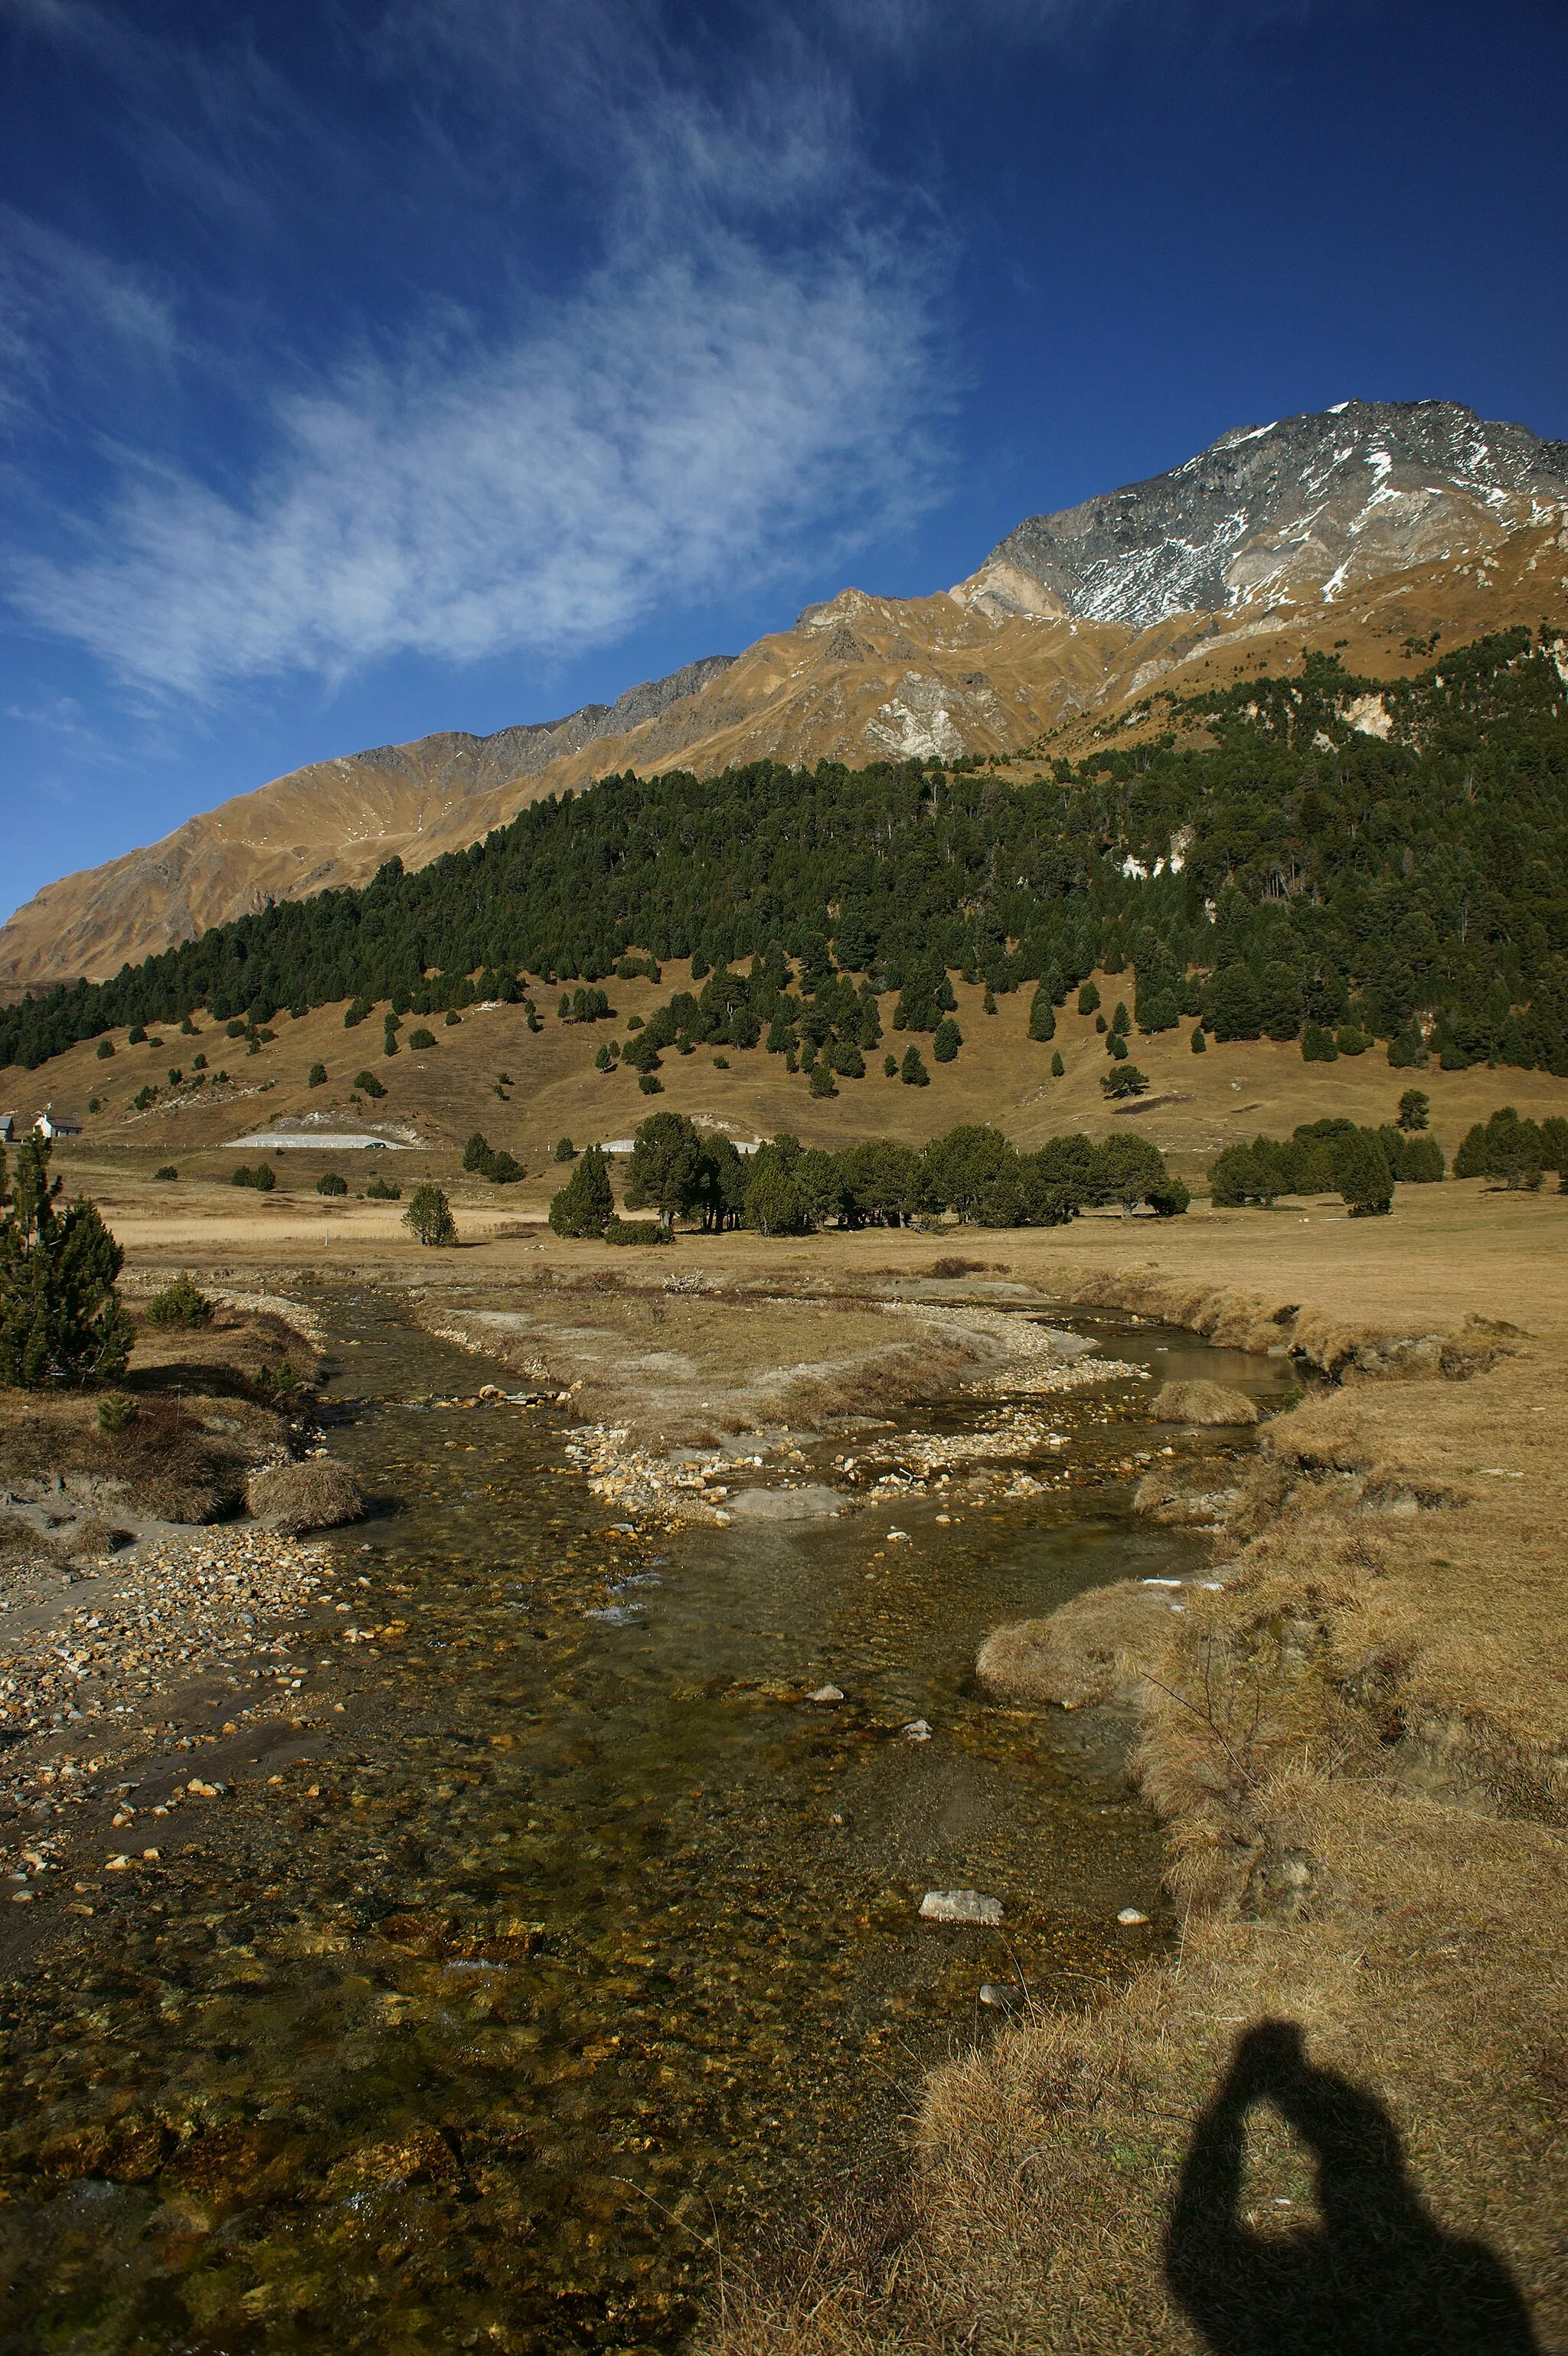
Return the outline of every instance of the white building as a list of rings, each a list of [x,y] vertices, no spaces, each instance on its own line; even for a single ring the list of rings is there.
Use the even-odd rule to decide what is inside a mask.
[[[82,1122],[75,1117],[66,1114],[55,1114],[50,1108],[38,1116],[35,1123],[35,1130],[48,1141],[62,1137],[76,1137],[82,1135]]]

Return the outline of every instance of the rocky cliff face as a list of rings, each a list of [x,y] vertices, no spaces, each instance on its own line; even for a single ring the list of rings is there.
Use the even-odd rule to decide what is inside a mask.
[[[1561,501],[1568,491],[1568,442],[1544,442],[1520,425],[1487,423],[1456,402],[1355,402],[1231,433],[1173,471],[1019,525],[954,596],[993,614],[1062,615],[1145,628],[1177,612],[1224,612],[1263,607],[1310,584],[1327,604],[1352,594],[1357,584],[1395,570],[1493,545],[1536,508]]]
[[[478,840],[533,799],[629,766],[646,773],[682,763],[708,775],[734,761],[1018,756],[1077,749],[1092,729],[1136,728],[1157,687],[1182,693],[1224,683],[1247,664],[1285,665],[1312,646],[1341,651],[1348,667],[1376,677],[1409,668],[1403,641],[1442,629],[1445,642],[1568,611],[1568,445],[1481,420],[1451,403],[1363,404],[1233,434],[1171,474],[1017,528],[973,578],[947,594],[900,602],[848,589],[733,658],[714,657],[558,721],[478,737],[455,732],[315,764],[188,821],[162,842],[48,886],[0,929],[0,992],[108,973],[268,901],[367,881],[394,853],[413,866]]]

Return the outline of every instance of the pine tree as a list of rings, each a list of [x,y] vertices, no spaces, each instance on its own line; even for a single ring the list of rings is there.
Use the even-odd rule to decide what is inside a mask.
[[[5,1156],[0,1152],[0,1384],[35,1390],[68,1381],[112,1379],[123,1372],[129,1357],[133,1328],[114,1290],[124,1255],[92,1204],[80,1196],[62,1212],[56,1209],[62,1181],[48,1179],[49,1143],[34,1133],[23,1141],[14,1181],[7,1189]]]
[[[456,1244],[458,1237],[448,1198],[441,1189],[432,1183],[421,1183],[415,1191],[408,1209],[403,1215],[403,1221],[420,1244],[428,1247],[449,1247]]]
[[[1360,1128],[1339,1141],[1335,1152],[1336,1183],[1351,1217],[1384,1215],[1392,1209],[1394,1183],[1382,1143],[1375,1132]]]
[[[918,1048],[912,1044],[907,1049],[900,1069],[901,1081],[906,1086],[923,1087],[930,1085],[930,1077]]]
[[[688,1215],[699,1203],[702,1186],[702,1156],[700,1138],[688,1117],[672,1112],[659,1112],[645,1119],[636,1130],[624,1197],[627,1209],[655,1208],[667,1233],[677,1215]]]
[[[933,1047],[934,1060],[940,1063],[949,1063],[955,1060],[963,1042],[960,1029],[956,1022],[950,1016],[944,1016],[937,1025],[933,1037]]]
[[[790,1177],[773,1163],[759,1171],[748,1185],[744,1198],[744,1216],[747,1225],[765,1236],[800,1234],[806,1224],[799,1193]]]
[[[551,1199],[548,1215],[552,1231],[563,1237],[602,1236],[614,1213],[613,1196],[603,1154],[596,1145],[583,1151],[567,1183]]]
[[[1056,1032],[1056,1012],[1051,999],[1049,979],[1042,979],[1037,987],[1031,1001],[1028,1034],[1032,1041],[1048,1042],[1054,1038]]]

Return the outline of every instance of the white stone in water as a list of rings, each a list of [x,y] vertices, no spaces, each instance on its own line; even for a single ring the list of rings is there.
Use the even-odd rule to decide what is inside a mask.
[[[972,1890],[926,1891],[918,1909],[920,1919],[952,1923],[975,1923],[991,1926],[999,1925],[1003,1917],[1000,1900]]]
[[[905,1739],[912,1742],[921,1742],[931,1739],[932,1730],[928,1722],[922,1718],[906,1724],[901,1730]]]
[[[828,1705],[841,1702],[845,1697],[843,1691],[832,1684],[827,1684],[811,1693],[808,1697],[811,1704]]]
[[[1119,1911],[1115,1919],[1118,1924],[1126,1927],[1146,1926],[1149,1920],[1148,1916],[1135,1907],[1128,1906]]]

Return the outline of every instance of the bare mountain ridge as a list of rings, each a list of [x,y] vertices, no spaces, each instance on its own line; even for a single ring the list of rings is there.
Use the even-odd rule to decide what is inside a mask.
[[[49,885],[0,929],[0,992],[108,973],[271,900],[366,882],[394,853],[412,866],[480,839],[532,800],[628,766],[647,773],[681,763],[707,775],[744,759],[933,757],[1074,749],[1094,725],[1137,725],[1141,701],[1157,684],[1189,692],[1317,645],[1372,676],[1407,669],[1402,640],[1440,628],[1448,641],[1568,608],[1568,445],[1482,421],[1453,403],[1350,404],[1321,414],[1232,433],[1172,473],[1016,529],[967,582],[924,599],[883,599],[849,588],[734,658],[715,656],[556,722],[508,728],[486,738],[455,731],[314,764],[189,820],[159,843]]]

